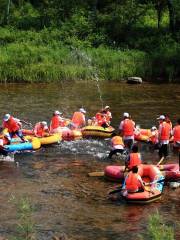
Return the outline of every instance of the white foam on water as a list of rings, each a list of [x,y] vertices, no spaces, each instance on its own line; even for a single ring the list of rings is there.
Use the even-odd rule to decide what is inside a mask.
[[[14,162],[14,156],[12,153],[11,155],[5,156],[1,155],[0,157],[0,161],[3,162]]]

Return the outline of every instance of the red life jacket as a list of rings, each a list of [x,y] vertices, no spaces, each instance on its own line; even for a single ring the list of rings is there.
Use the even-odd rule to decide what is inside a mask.
[[[3,121],[3,128],[7,128],[9,133],[18,131],[20,128],[20,127],[17,121],[11,116],[9,120],[7,121]]]
[[[173,137],[174,135],[174,142],[180,141],[180,125],[176,125],[178,126],[175,126],[173,132],[174,132]]]
[[[140,154],[138,153],[130,153],[130,159],[128,167],[130,169],[132,169],[133,166],[137,166],[141,164]]]
[[[161,127],[161,131],[160,140],[169,140],[171,131],[171,127],[169,123],[166,122],[162,122],[161,125],[162,129]]]
[[[149,140],[154,144],[158,143],[158,130],[155,130],[151,133],[154,133],[150,136]]]
[[[123,136],[130,136],[134,135],[134,125],[133,121],[129,119],[125,119],[124,121],[123,128]]]
[[[47,130],[49,129],[45,129],[41,124],[42,123],[37,123],[34,128],[34,132],[37,137],[43,137],[47,134]]]
[[[138,190],[140,186],[140,183],[138,179],[138,174],[130,172],[127,177],[126,180],[125,185],[126,183],[126,189],[130,192],[134,192]]]
[[[59,117],[60,116],[56,115],[52,117],[50,127],[51,130],[58,128],[60,124],[59,123]]]
[[[109,111],[107,111],[105,115],[106,121],[106,122],[110,124],[110,123],[112,116],[111,112]]]

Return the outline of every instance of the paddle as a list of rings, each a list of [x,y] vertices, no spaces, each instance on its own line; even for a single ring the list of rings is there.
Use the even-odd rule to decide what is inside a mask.
[[[99,177],[104,176],[104,172],[92,172],[87,174],[89,175],[87,176],[94,177]]]
[[[122,187],[117,189],[116,189],[109,192],[108,195],[109,195],[120,192],[122,191]],[[164,182],[164,179],[160,179],[162,180],[158,180],[148,183],[148,185],[153,185],[151,184],[157,183]],[[152,191],[147,189],[145,190],[152,193]],[[146,186],[145,187],[146,189]]]
[[[20,120],[20,122],[21,122],[32,127],[33,126],[32,123],[24,121],[25,120]]]
[[[161,164],[164,159],[164,157],[162,157],[158,163],[155,165],[157,166]]]

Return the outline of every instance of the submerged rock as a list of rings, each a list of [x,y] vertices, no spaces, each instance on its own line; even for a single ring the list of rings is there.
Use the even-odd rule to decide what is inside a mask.
[[[141,84],[142,82],[142,78],[140,77],[128,77],[127,82],[127,83],[132,84]]]
[[[175,189],[180,187],[180,182],[170,182],[169,185],[172,189]]]

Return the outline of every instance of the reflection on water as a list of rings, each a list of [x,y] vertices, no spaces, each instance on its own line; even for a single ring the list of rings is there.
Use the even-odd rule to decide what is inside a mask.
[[[15,155],[15,159],[19,166],[13,163],[0,163],[1,194],[0,201],[1,206],[0,235],[15,235],[16,229],[16,208],[9,200],[12,194],[18,198],[28,195],[37,210],[33,215],[39,239],[51,239],[54,234],[60,236],[63,232],[71,239],[85,240],[98,238],[99,240],[120,239],[135,239],[134,234],[146,232],[148,215],[158,210],[167,222],[176,222],[179,218],[179,189],[172,190],[166,186],[163,197],[160,202],[142,206],[128,205],[123,202],[111,202],[106,198],[108,190],[118,185],[107,181],[102,178],[90,178],[86,173],[94,171],[102,171],[108,164],[123,164],[123,161],[109,161],[106,157],[110,149],[109,140],[87,139],[74,141],[65,142],[41,149],[37,152]],[[1,119],[6,112],[33,123],[46,119],[49,123],[53,111],[57,109],[63,112],[66,117],[71,117],[73,112],[83,105],[87,111],[87,117],[93,116],[102,106],[96,84],[91,81],[82,83],[66,83],[57,85],[23,85],[17,84],[1,85],[0,102]],[[157,124],[156,117],[162,113],[167,113],[171,116],[173,123],[180,114],[180,85],[154,85],[146,84],[135,86],[117,83],[103,83],[101,87],[104,104],[111,106],[113,118],[112,125],[117,128],[123,112],[127,111],[131,114],[134,120],[144,128],[150,127]],[[150,152],[146,144],[139,143],[143,161],[149,163],[158,161],[157,152]],[[177,157],[171,153],[168,162],[177,162]],[[178,238],[178,228],[176,232]]]

